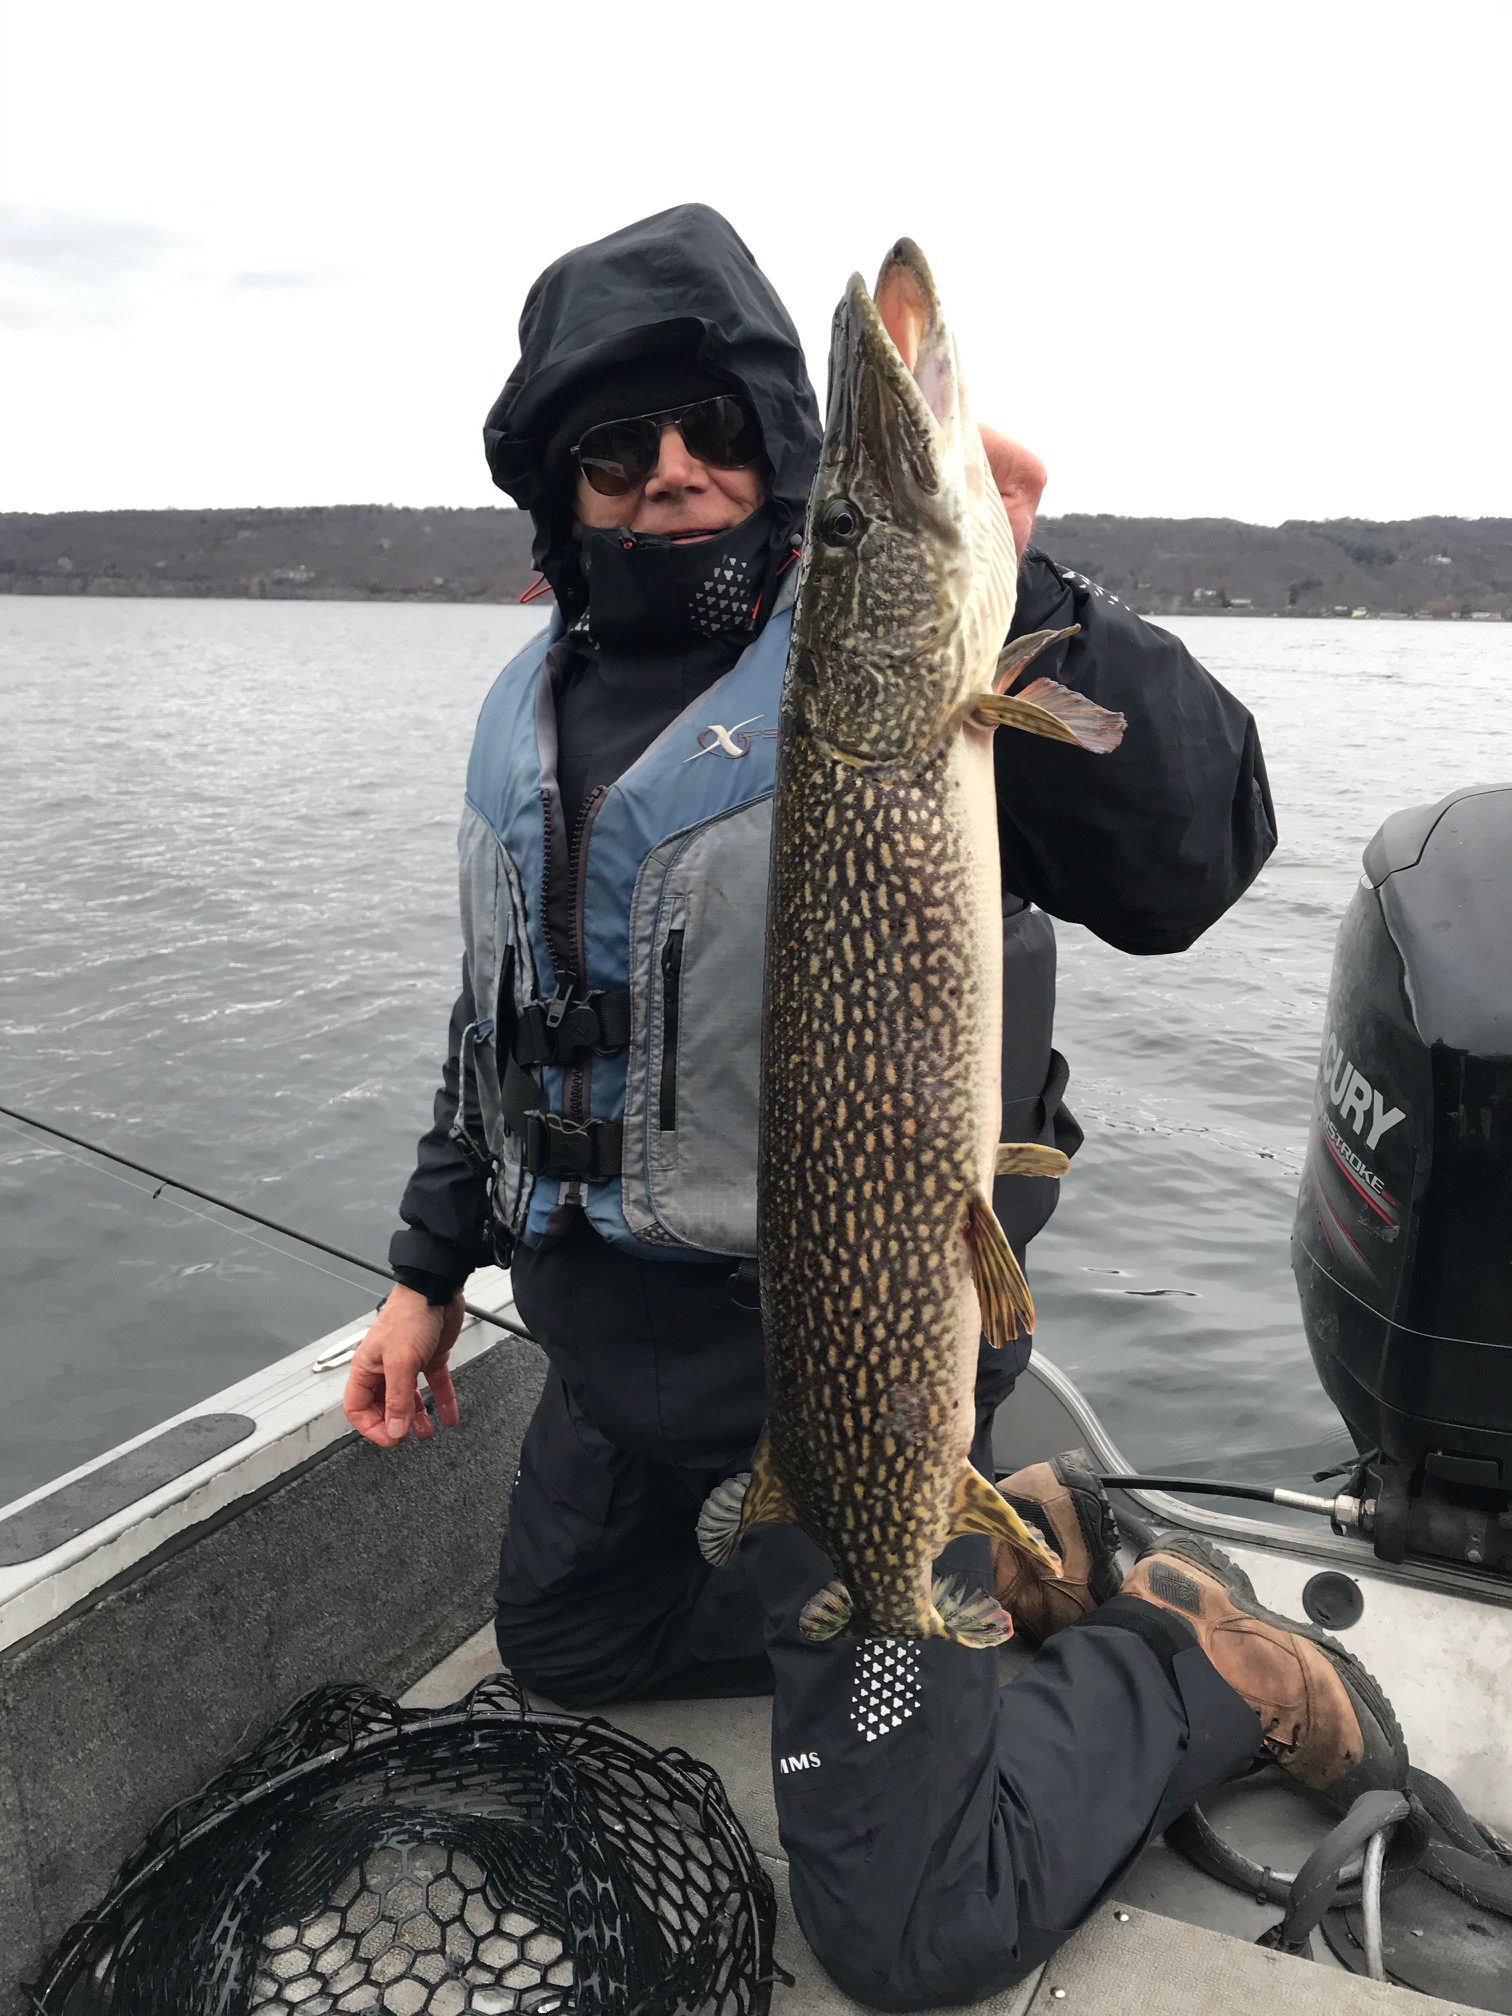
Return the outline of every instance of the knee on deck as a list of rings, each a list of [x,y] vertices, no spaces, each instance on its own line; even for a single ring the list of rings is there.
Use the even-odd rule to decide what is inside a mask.
[[[919,1901],[880,1898],[864,1866],[857,1866],[854,1895],[828,1891],[817,1904],[805,1894],[801,1880],[792,1887],[795,1913],[812,1952],[839,1988],[860,2003],[884,2011],[918,2011],[974,2003],[1007,1990],[1033,1970],[1045,1956],[1042,1950],[1029,1960],[1021,1959],[1011,1937],[1013,1927],[983,1910],[980,1900],[952,1911],[946,1898],[936,1910]]]
[[[601,1636],[596,1638],[562,1630],[560,1621],[549,1612],[500,1603],[495,1611],[495,1636],[503,1666],[530,1693],[572,1710],[599,1708],[624,1697],[628,1688],[623,1648]]]

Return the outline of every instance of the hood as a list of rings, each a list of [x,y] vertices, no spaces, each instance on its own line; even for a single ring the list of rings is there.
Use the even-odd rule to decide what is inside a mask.
[[[770,471],[774,567],[799,540],[821,440],[817,406],[793,322],[747,247],[722,216],[703,204],[676,206],[561,256],[537,279],[527,295],[519,326],[521,356],[484,423],[485,451],[494,482],[533,516],[535,561],[569,614],[583,598],[570,516],[550,507],[543,479],[543,453],[567,391],[604,367],[677,349],[744,392],[759,420]]]

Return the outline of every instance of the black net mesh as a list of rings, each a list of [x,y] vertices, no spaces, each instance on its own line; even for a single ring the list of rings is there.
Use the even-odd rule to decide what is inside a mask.
[[[500,2016],[513,2011],[580,2016],[764,2016],[770,2003],[775,1897],[713,1770],[679,1751],[655,1751],[604,1723],[528,1711],[512,1683],[498,1676],[446,1711],[405,1710],[370,1690],[334,1687],[304,1697],[272,1731],[201,1793],[168,1814],[124,1866],[104,1902],[66,1936],[31,1998],[43,2016],[352,2016]]]

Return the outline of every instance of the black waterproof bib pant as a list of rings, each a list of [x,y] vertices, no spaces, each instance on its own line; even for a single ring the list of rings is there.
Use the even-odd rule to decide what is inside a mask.
[[[528,1688],[570,1708],[591,1708],[630,1698],[773,1694],[772,1758],[778,1818],[798,1923],[824,1966],[850,1995],[881,2008],[917,2008],[980,1999],[1021,1977],[1050,1955],[1161,1826],[1258,1754],[1259,1720],[1220,1678],[1181,1621],[1126,1596],[1052,1638],[1030,1669],[1002,1689],[996,1657],[941,1641],[808,1644],[797,1632],[801,1607],[833,1572],[816,1546],[791,1527],[753,1528],[728,1570],[710,1570],[695,1550],[694,1520],[708,1490],[747,1461],[762,1409],[759,1320],[731,1303],[726,1269],[667,1268],[604,1249],[585,1228],[547,1255],[517,1255],[515,1286],[520,1313],[562,1367],[570,1325],[572,1370],[552,1373],[527,1433],[502,1547],[496,1628],[502,1660]],[[584,1341],[595,1339],[671,1393],[718,1362],[730,1377],[700,1412],[702,1443],[678,1442],[649,1427],[626,1380],[626,1417],[602,1424],[588,1417],[576,1371]],[[954,1541],[942,1564],[991,1587],[988,1541]],[[990,1475],[992,1398],[980,1407],[975,1460]]]

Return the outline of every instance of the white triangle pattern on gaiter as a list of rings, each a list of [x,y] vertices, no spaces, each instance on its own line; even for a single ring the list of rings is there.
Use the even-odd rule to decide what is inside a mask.
[[[858,1647],[854,1666],[850,1709],[853,1726],[869,1743],[897,1728],[917,1711],[921,1692],[921,1646],[905,1640],[863,1640]]]
[[[749,598],[753,569],[750,564],[734,556],[726,556],[716,567],[712,575],[698,587],[691,599],[691,611],[694,623],[705,635],[714,636],[736,629],[749,620]]]

